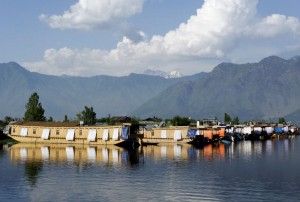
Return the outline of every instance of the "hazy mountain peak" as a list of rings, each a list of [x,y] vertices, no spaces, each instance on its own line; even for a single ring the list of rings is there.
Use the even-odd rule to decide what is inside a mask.
[[[282,63],[286,62],[286,60],[281,58],[277,56],[271,56],[267,57],[263,59],[258,63],[263,64],[268,64],[266,65],[270,64],[277,63]]]
[[[168,78],[177,78],[184,77],[182,76],[184,75],[179,72],[175,70],[172,71],[168,74]]]
[[[155,76],[159,76],[167,79],[172,78],[177,78],[184,77],[182,76],[184,75],[179,72],[175,70],[172,71],[167,73],[168,72],[160,71],[162,70],[152,69],[149,69],[145,70],[143,74],[148,75]]]
[[[300,60],[300,56],[295,56],[290,59],[291,60],[297,62],[299,62]]]
[[[14,72],[29,73],[29,71],[23,67],[18,64],[19,63],[13,62],[9,62],[7,63],[0,63],[0,67],[2,70],[3,71],[10,72]]]

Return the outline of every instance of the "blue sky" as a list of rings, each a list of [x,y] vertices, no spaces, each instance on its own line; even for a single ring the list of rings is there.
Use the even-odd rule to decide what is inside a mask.
[[[49,1],[27,0],[2,0],[0,10],[0,24],[1,28],[0,39],[0,62],[16,61],[29,70],[46,74],[59,75],[63,74],[84,76],[105,75],[123,76],[132,73],[141,73],[148,69],[159,69],[167,72],[176,70],[188,75],[204,71],[211,71],[213,67],[223,61],[239,63],[255,62],[270,55],[276,55],[286,58],[299,55],[300,45],[300,4],[299,0],[187,0],[69,0],[53,0]]]

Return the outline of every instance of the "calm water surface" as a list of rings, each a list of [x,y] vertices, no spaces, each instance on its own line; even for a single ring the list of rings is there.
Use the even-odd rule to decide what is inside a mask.
[[[300,137],[292,139],[274,140],[253,142],[248,141],[226,145],[209,145],[203,148],[195,148],[189,145],[148,146],[134,150],[127,150],[114,146],[99,146],[95,147],[83,146],[19,144],[9,147],[3,145],[0,150],[0,201],[300,201]]]

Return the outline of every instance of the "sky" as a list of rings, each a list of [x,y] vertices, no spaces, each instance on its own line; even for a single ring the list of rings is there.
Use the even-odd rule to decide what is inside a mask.
[[[53,75],[90,76],[101,75],[126,76],[132,73],[143,73],[146,69],[159,70],[167,72],[175,70],[185,75],[190,75],[201,72],[209,72],[217,65],[222,62],[242,63],[257,62],[267,56],[276,55],[288,59],[300,53],[300,0],[151,0],[53,0],[49,1],[31,0],[2,0],[0,7],[0,63],[15,61],[30,71]]]

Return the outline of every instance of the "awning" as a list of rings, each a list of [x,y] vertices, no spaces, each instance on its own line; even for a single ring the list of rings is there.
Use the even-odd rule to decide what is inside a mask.
[[[161,133],[161,138],[167,138],[167,131],[166,130],[162,130]]]
[[[96,129],[90,129],[89,132],[87,140],[91,142],[97,141],[96,140]]]
[[[128,138],[128,134],[129,128],[127,127],[122,127],[122,130],[121,139],[127,140]]]
[[[268,134],[274,133],[273,132],[273,128],[271,127],[266,127],[265,130],[267,133]]]
[[[50,133],[50,129],[43,129],[42,136],[40,137],[44,140],[48,140],[49,138]]]
[[[21,128],[21,134],[20,135],[25,137],[26,136],[28,135],[28,128]]]
[[[181,137],[182,134],[182,131],[180,130],[175,130],[174,135],[174,140],[181,140],[182,139],[182,135]]]
[[[114,128],[113,132],[113,136],[112,139],[114,140],[118,140],[119,138],[119,129],[118,128]]]
[[[104,129],[102,136],[102,139],[106,141],[107,141],[109,137],[109,133],[108,129]]]
[[[282,128],[283,132],[288,132],[289,130],[288,126],[286,126]]]
[[[66,140],[70,141],[74,141],[74,139],[75,129],[68,129],[67,135],[66,136]]]
[[[187,137],[192,138],[194,138],[196,136],[197,130],[195,129],[189,129],[187,135]]]

